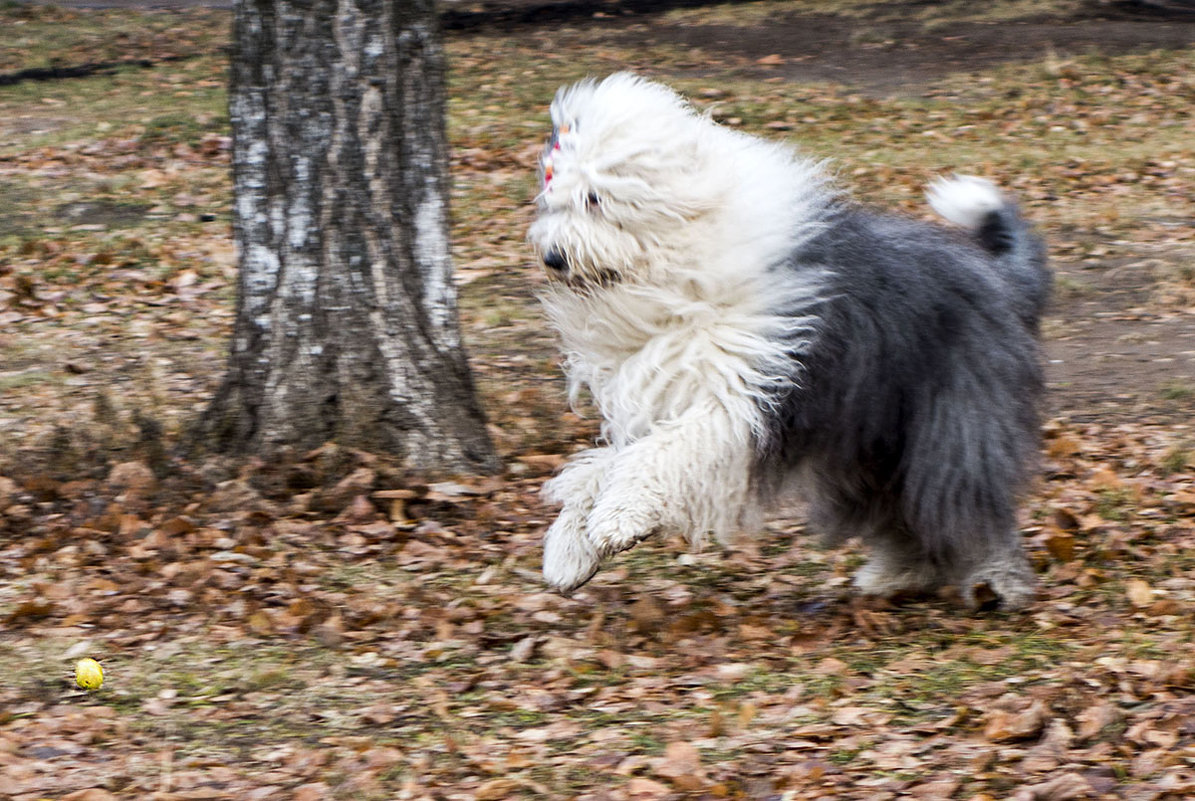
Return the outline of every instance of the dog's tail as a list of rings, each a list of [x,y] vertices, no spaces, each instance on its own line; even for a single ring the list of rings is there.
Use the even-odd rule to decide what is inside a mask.
[[[1015,204],[1003,195],[993,183],[977,177],[957,175],[948,179],[939,178],[932,182],[927,191],[927,198],[933,210],[946,219],[968,229],[981,247],[997,259],[1007,272],[1007,276],[1021,292],[1022,301],[1026,304],[1024,316],[1035,327],[1049,296],[1051,277],[1046,265],[1045,245],[1021,216]]]

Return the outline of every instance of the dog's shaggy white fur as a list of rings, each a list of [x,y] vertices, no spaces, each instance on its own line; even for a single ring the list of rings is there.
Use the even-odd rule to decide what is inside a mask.
[[[624,73],[562,89],[551,106],[553,134],[543,161],[539,214],[528,234],[553,279],[542,301],[561,336],[572,399],[587,389],[601,412],[603,445],[578,455],[545,488],[545,496],[563,507],[544,539],[544,573],[549,584],[566,593],[588,581],[604,559],[660,531],[680,531],[695,545],[708,533],[720,539],[756,525],[763,504],[788,475],[805,474],[821,500],[814,517],[832,537],[863,536],[876,552],[856,581],[867,592],[925,591],[944,581],[961,582],[968,601],[980,603],[975,588],[985,584],[1004,606],[1021,606],[1031,598],[1033,580],[1012,528],[1010,505],[1033,441],[1034,414],[1023,405],[998,414],[994,428],[980,419],[992,396],[959,397],[1004,381],[1022,381],[1029,397],[1038,383],[1033,335],[1047,283],[1038,248],[1011,206],[990,183],[969,177],[939,182],[931,190],[931,204],[942,216],[972,230],[973,241],[960,241],[916,223],[869,217],[840,199],[820,165],[783,146],[718,126],[669,89]],[[987,304],[977,315],[999,316],[996,325],[925,322],[926,336],[907,330],[928,307]],[[990,371],[956,363],[973,361],[989,336],[1016,341],[981,355],[1002,361]],[[914,275],[927,248],[965,278],[939,280],[940,265]],[[962,326],[960,347],[918,346]],[[950,457],[963,460],[957,480],[929,464]],[[975,536],[946,530],[966,522],[979,530]],[[973,298],[993,291],[1010,299],[988,303]],[[955,448],[922,441],[942,436],[955,438]],[[934,375],[921,376],[921,357]]]

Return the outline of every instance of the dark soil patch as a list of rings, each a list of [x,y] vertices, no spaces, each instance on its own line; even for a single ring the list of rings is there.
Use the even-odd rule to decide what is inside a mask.
[[[1195,409],[1195,389],[1195,315],[1158,306],[1155,296],[1158,285],[1155,261],[1126,257],[1098,263],[1055,265],[1057,288],[1049,316],[1048,335],[1045,345],[1052,412],[1076,421],[1125,417],[1189,422]]]
[[[1151,319],[1131,319],[1106,309],[1107,303],[1093,300],[1061,318],[1066,329],[1046,342],[1047,366],[1051,413],[1079,422],[1113,418],[1189,422],[1195,409],[1195,320],[1189,314]]]
[[[1109,55],[1158,49],[1181,49],[1195,44],[1195,3],[1182,0],[1091,2],[1076,14],[1005,21],[927,25],[919,16],[930,4],[923,0],[877,5],[867,14],[852,17],[812,13],[784,13],[755,26],[680,23],[667,24],[656,18],[646,27],[641,22],[668,10],[714,5],[700,0],[637,0],[574,2],[543,2],[539,0],[492,0],[484,3],[448,2],[442,20],[449,32],[506,31],[580,23],[609,29],[609,41],[625,46],[670,44],[698,48],[711,56],[728,55],[752,60],[773,55],[781,57],[782,63],[759,67],[748,74],[804,82],[836,82],[876,95],[918,93],[926,83],[953,73],[979,70],[1002,63],[1037,59],[1049,51],[1070,54],[1096,52]]]
[[[141,58],[130,58],[117,61],[97,62],[88,62],[76,65],[25,69],[8,73],[0,73],[0,87],[13,85],[29,81],[54,81],[73,78],[84,78],[96,75],[110,75],[121,69],[132,67],[151,68],[159,64],[183,60],[184,57],[172,56],[157,59]]]
[[[919,94],[927,83],[954,73],[975,71],[1004,63],[1039,59],[1049,52],[1080,54],[1095,52],[1109,55],[1158,49],[1180,49],[1195,44],[1195,25],[1153,20],[1112,20],[1097,18],[1039,20],[945,25],[926,32],[918,21],[873,21],[818,15],[774,19],[765,26],[753,28],[726,26],[654,27],[650,38],[699,48],[706,52],[731,54],[754,59],[776,54],[784,61],[777,66],[761,66],[751,72],[758,77],[781,77],[794,82],[837,82],[874,95]]]
[[[631,47],[670,44],[696,48],[712,56],[734,56],[751,61],[776,54],[781,62],[748,70],[747,77],[776,78],[802,82],[832,81],[878,97],[920,92],[929,82],[953,73],[978,71],[1002,63],[1040,59],[1045,53],[1112,55],[1157,49],[1180,49],[1195,44],[1195,2],[1092,2],[1080,12],[1064,17],[1044,17],[997,22],[927,25],[918,16],[927,6],[925,0],[910,0],[904,4],[886,3],[857,18],[813,13],[780,14],[761,25],[699,25],[690,23],[641,25],[643,18],[668,11],[711,5],[699,0],[624,0],[620,2],[540,2],[533,0],[493,0],[482,5],[450,1],[442,20],[449,32],[508,30],[515,36],[521,30],[567,24],[606,27],[609,42]]]

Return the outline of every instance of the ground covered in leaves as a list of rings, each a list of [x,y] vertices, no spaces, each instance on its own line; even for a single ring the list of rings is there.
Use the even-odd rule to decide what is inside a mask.
[[[223,53],[227,11],[66,10],[0,6],[0,478],[0,796],[17,800],[525,798],[1183,799],[1195,795],[1195,376],[1194,89],[1190,23],[1121,14],[1127,3],[1029,2],[914,4],[839,0],[808,18],[798,2],[612,4],[533,19],[522,2],[448,6],[455,234],[466,338],[507,471],[488,480],[414,476],[379,456],[328,446],[267,464],[185,456],[176,446],[218,382],[234,299]],[[677,542],[651,542],[621,557],[571,600],[542,592],[537,544],[551,513],[536,500],[542,479],[593,436],[593,420],[567,413],[552,344],[532,297],[540,278],[523,245],[549,97],[558,83],[629,66],[678,85],[725,123],[834,157],[842,181],[858,198],[922,216],[924,181],[955,169],[988,175],[1015,191],[1048,237],[1060,284],[1045,334],[1052,378],[1042,477],[1025,506],[1023,531],[1044,589],[1026,614],[969,616],[950,595],[893,605],[855,599],[848,586],[860,552],[821,549],[803,532],[798,508],[730,552],[685,553]],[[85,655],[103,663],[107,681],[94,693],[74,687],[71,665]],[[973,62],[924,55],[958,53],[959,39],[1004,44]],[[819,38],[776,37],[779,30],[838,32]]]

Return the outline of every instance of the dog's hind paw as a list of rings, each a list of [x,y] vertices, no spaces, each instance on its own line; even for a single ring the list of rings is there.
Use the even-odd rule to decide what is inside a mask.
[[[600,567],[601,557],[586,536],[579,522],[570,513],[564,511],[546,532],[543,543],[543,575],[549,586],[564,595],[569,594],[590,580]]]
[[[901,559],[879,550],[870,560],[859,569],[854,578],[853,583],[863,594],[887,598],[899,596],[931,594],[943,584],[941,572],[924,560]]]
[[[1037,581],[1032,569],[1023,558],[1003,560],[985,566],[969,574],[961,586],[963,600],[972,609],[978,611],[1011,611],[1023,609],[1035,600],[1037,592]]]

